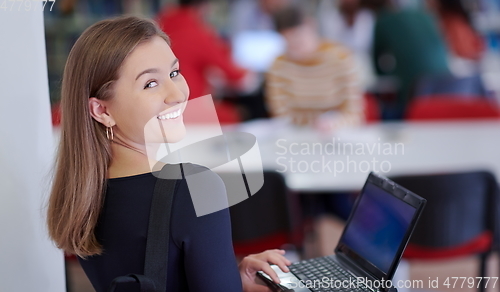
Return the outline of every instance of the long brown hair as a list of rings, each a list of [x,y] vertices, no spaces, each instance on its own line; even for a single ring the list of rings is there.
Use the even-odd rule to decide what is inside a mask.
[[[103,204],[108,167],[112,158],[110,143],[105,134],[105,126],[95,120],[91,116],[88,103],[90,96],[103,100],[110,100],[113,96],[113,84],[119,77],[119,69],[126,58],[138,44],[158,35],[170,44],[168,37],[163,33],[153,21],[131,16],[121,16],[96,23],[83,32],[73,47],[68,57],[63,75],[61,97],[61,108],[62,116],[60,141],[56,162],[55,175],[48,205],[48,216],[47,220],[49,235],[59,248],[82,257],[100,254],[103,249],[93,233]]]

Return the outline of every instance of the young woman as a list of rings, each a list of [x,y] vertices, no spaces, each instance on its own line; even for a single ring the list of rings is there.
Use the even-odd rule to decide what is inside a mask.
[[[55,177],[48,208],[48,225],[50,235],[60,249],[77,255],[83,268],[97,291],[105,291],[114,277],[135,273],[142,274],[145,255],[145,246],[151,200],[157,177],[150,171],[154,161],[147,156],[146,142],[158,143],[163,141],[176,142],[183,138],[184,130],[182,115],[189,93],[187,84],[180,72],[180,64],[170,48],[168,37],[151,21],[131,16],[124,16],[95,23],[81,35],[70,52],[64,72],[62,86],[62,128]],[[176,190],[172,210],[167,291],[267,291],[267,287],[255,284],[256,272],[261,269],[280,282],[268,263],[277,264],[285,272],[290,262],[283,257],[284,250],[272,250],[247,257],[237,266],[232,247],[228,209],[197,217],[184,178]],[[224,185],[219,177],[213,173],[211,180],[204,182],[209,188],[225,195]],[[192,165],[189,171],[197,171],[201,166]]]

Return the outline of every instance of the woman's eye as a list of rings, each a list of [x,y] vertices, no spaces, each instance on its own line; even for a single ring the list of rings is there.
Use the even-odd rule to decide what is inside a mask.
[[[175,70],[170,73],[170,78],[173,78],[179,75],[180,74],[180,70]]]
[[[158,85],[156,81],[151,81],[149,82],[148,82],[144,88],[144,89],[149,88],[150,88],[154,87]]]

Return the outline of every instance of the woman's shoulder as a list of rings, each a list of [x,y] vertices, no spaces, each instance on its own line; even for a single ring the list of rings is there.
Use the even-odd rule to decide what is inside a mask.
[[[168,165],[166,169],[157,170],[138,174],[109,178],[107,179],[108,185],[114,186],[121,185],[134,185],[142,183],[146,183],[155,184],[158,178],[169,179],[182,179],[195,178],[202,183],[209,183],[213,186],[218,185],[220,186],[224,184],[219,175],[214,172],[209,168],[201,165],[189,163],[181,163],[183,164]]]
[[[190,197],[197,217],[202,216],[228,208],[229,205],[226,190],[226,186],[222,178],[216,173],[209,168],[204,166],[193,164],[183,164],[183,172],[185,181],[188,188]]]
[[[175,195],[177,198],[176,205],[183,205],[180,209],[188,208],[191,203],[197,216],[203,216],[229,207],[228,198],[226,194],[226,186],[222,178],[216,173],[209,168],[201,165],[189,163],[184,163],[180,164],[169,165],[161,170],[147,173],[116,178],[108,179],[106,195],[106,201],[111,202],[120,201],[121,206],[130,199],[134,202],[138,200],[145,201],[146,197],[150,198],[159,179],[175,179],[179,180]]]
[[[139,193],[143,193],[144,191],[149,190],[155,185],[157,178],[153,172],[149,172],[145,173],[131,175],[111,178],[106,179],[106,198],[115,194],[122,196],[129,194],[134,195],[139,192]]]
[[[189,163],[181,163],[179,164],[163,164],[160,166],[155,166],[154,169],[158,169],[158,171],[153,172],[152,175],[164,179],[186,179],[189,177],[196,177],[204,182],[207,182],[204,180],[213,180],[217,182],[221,182],[220,177],[208,167],[197,164]]]
[[[183,172],[184,176],[196,175],[202,173],[214,179],[220,178],[216,173],[209,168],[208,167],[197,164],[189,163],[184,163],[182,164]]]
[[[129,181],[140,180],[144,180],[150,178],[154,176],[154,173],[152,172],[147,172],[143,173],[124,176],[108,178],[107,181],[113,183],[124,182]]]

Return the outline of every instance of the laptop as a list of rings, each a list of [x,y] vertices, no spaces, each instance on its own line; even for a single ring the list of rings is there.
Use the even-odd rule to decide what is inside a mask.
[[[232,52],[233,58],[238,65],[251,71],[258,72],[266,72],[273,63],[277,57],[284,53],[286,45],[284,39],[280,34],[273,30],[248,30],[238,33],[232,40]]]
[[[397,268],[402,255],[426,203],[425,199],[404,188],[385,177],[372,172],[370,173],[360,194],[357,198],[333,255],[306,260],[294,263],[289,267],[291,272],[285,274],[278,266],[272,266],[282,281],[279,285],[274,283],[266,273],[259,272],[259,276],[275,291],[313,292],[334,291],[378,291],[382,292],[397,291],[397,283],[392,283],[392,279]]]

